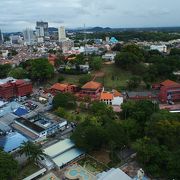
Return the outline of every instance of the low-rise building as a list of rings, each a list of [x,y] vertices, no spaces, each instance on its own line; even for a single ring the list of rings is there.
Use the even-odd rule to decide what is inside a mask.
[[[111,91],[113,92],[107,92],[103,91],[100,95],[100,101],[106,103],[108,105],[116,106],[120,106],[123,102],[123,95],[117,91],[115,90]]]
[[[100,83],[93,81],[89,81],[91,82],[87,82],[84,86],[82,86],[79,96],[81,97],[88,96],[92,98],[96,98],[95,99],[99,97],[101,92],[102,92],[103,85]]]
[[[101,57],[103,58],[101,59],[104,59],[106,61],[114,61],[116,54],[117,53],[107,53]]]
[[[106,173],[105,171],[101,173],[100,173],[96,176],[97,178],[97,180],[132,180],[132,178],[128,176],[128,175],[118,168],[113,168],[108,171]]]
[[[65,119],[59,118],[59,121],[57,121],[50,119],[45,115],[39,114],[38,114],[35,116],[27,119],[22,117],[15,119],[15,121],[13,125],[12,124],[13,128],[14,128],[21,133],[24,134],[30,138],[34,141],[40,141],[44,139],[46,139],[46,137],[56,133],[58,131],[62,129],[67,125],[67,121]]]
[[[160,82],[159,88],[160,86],[159,99],[162,102],[167,102],[180,101],[180,84],[170,80],[167,80],[165,81],[161,83]]]
[[[157,50],[162,53],[167,53],[167,46],[165,45],[151,45],[150,48],[150,50]]]
[[[70,84],[55,83],[52,87],[51,85],[50,92],[54,95],[56,95],[58,93],[63,93],[70,92],[71,93],[76,91],[77,87],[76,85]]]
[[[76,148],[74,143],[69,139],[65,139],[65,140],[60,141],[44,149],[44,153],[46,154],[47,158],[48,158],[54,163],[55,167],[62,168],[75,160],[84,154],[84,152],[77,148]]]

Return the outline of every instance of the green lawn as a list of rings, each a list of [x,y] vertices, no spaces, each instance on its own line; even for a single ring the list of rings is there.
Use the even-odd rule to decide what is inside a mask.
[[[26,165],[22,168],[20,170],[18,178],[20,180],[38,171],[39,170],[41,169],[36,165],[32,163],[30,163]]]
[[[81,165],[81,166],[94,174],[96,174],[105,170],[109,168],[108,167],[102,163],[99,162],[89,156],[86,156],[86,157],[78,161],[77,163]]]
[[[123,87],[126,87],[127,80],[129,80],[132,75],[131,72],[126,71],[118,67],[114,64],[110,64],[112,65],[103,65],[102,69],[98,72],[97,71],[97,75],[99,72],[104,74],[104,77],[96,77],[95,81],[103,83],[105,87],[106,88],[110,89],[110,90],[114,88],[117,89],[121,89],[119,90],[126,89]],[[70,83],[74,84],[79,85],[79,79],[85,74],[77,75],[60,74],[56,74],[53,79],[49,80],[45,87],[49,87],[53,84],[58,82],[58,77],[62,76],[66,79],[62,82],[66,83]],[[96,72],[92,71],[91,73],[92,75],[92,80],[95,74],[96,76]]]
[[[101,71],[105,73],[104,77],[100,77],[96,78],[96,81],[103,83],[104,83],[104,87],[106,88],[113,89],[111,88],[120,89],[124,89],[125,86],[126,88],[127,79],[128,81],[131,77],[133,75],[129,72],[119,68],[118,66],[117,68],[115,64],[110,64],[112,65],[103,65],[103,67]]]

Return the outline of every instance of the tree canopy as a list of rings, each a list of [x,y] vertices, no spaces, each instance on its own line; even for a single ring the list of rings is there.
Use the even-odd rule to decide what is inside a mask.
[[[17,177],[18,171],[18,164],[16,160],[13,159],[15,158],[11,157],[13,156],[5,152],[0,149],[0,179],[2,180],[15,179]]]
[[[53,99],[53,108],[56,109],[59,107],[66,108],[74,108],[76,105],[76,99],[74,95],[69,93],[58,93]]]
[[[11,69],[12,68],[10,64],[3,64],[5,65],[0,65],[0,78],[6,78],[8,74]]]
[[[21,79],[28,78],[28,72],[24,69],[20,67],[16,67],[18,68],[13,68],[9,73],[8,75],[12,77],[17,79]]]
[[[29,159],[27,160],[34,162],[38,162],[36,161],[43,157],[44,154],[39,145],[37,145],[30,141],[26,141],[28,142],[24,142],[21,146],[20,148],[20,152],[21,156],[22,154],[26,154],[24,155]]]

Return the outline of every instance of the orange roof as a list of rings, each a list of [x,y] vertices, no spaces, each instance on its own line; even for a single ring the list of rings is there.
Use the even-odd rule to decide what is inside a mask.
[[[166,80],[160,84],[163,86],[170,86],[179,85],[179,84],[173,81],[169,80]]]
[[[87,82],[83,87],[82,85],[82,89],[97,89],[102,87],[102,84],[97,82],[91,81],[89,82]]]
[[[114,97],[118,97],[123,95],[122,94],[116,90],[115,89],[113,95],[114,93]]]
[[[113,98],[113,94],[111,93],[106,92],[102,92],[100,95],[100,100],[112,100]]]
[[[51,89],[53,89],[63,91],[69,86],[66,84],[55,83],[52,87],[51,85]]]

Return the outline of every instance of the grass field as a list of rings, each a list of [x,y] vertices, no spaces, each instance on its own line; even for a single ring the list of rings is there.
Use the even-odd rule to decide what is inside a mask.
[[[97,76],[96,81],[100,82],[104,84],[104,87],[111,89],[115,88],[116,89],[124,89],[126,87],[127,81],[128,80],[131,78],[132,74],[129,72],[125,71],[122,69],[121,69],[114,64],[110,64],[112,65],[103,65],[103,68],[100,70],[104,73],[104,77],[98,77]]]
[[[92,71],[91,73],[92,77],[92,81],[95,76],[96,76],[95,81],[100,82],[104,84],[105,88],[110,89],[110,90],[114,88],[117,89],[121,89],[119,90],[125,89],[127,81],[128,80],[130,79],[132,75],[131,73],[120,68],[113,64],[106,65],[104,64],[101,70],[97,72]],[[85,74],[77,75],[60,74],[56,74],[53,79],[52,79],[44,86],[49,87],[53,84],[58,82],[58,78],[62,76],[65,78],[64,83],[70,83],[74,84],[79,85],[79,79]],[[103,74],[101,75],[99,77],[99,74]]]

